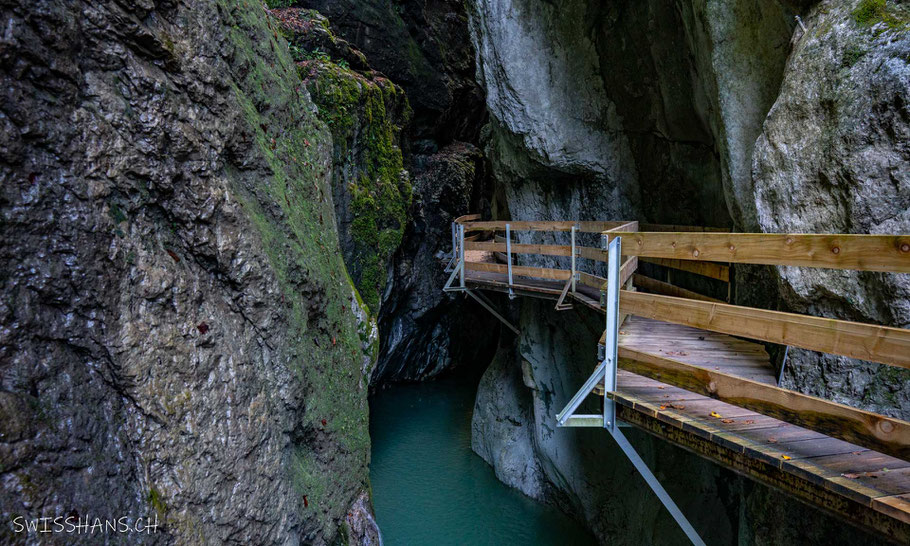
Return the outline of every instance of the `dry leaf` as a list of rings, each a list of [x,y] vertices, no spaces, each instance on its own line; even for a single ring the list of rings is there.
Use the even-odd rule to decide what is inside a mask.
[[[716,412],[712,411],[710,414],[710,416],[717,419],[721,419],[722,417],[722,415],[721,415]]]
[[[848,479],[856,479],[860,476],[858,474],[852,473],[844,473],[840,475]]]
[[[686,406],[681,404],[671,404],[671,407],[678,410],[682,410],[685,409]]]
[[[773,443],[777,443],[778,440],[774,437],[773,436],[768,438],[768,442]]]
[[[663,405],[662,404],[659,408],[660,411],[665,410],[667,406]]]
[[[667,387],[663,386],[658,386],[657,388],[661,390],[665,389]]]
[[[793,458],[787,455],[782,455],[782,458],[785,460],[789,460]]]
[[[750,419],[751,420],[745,420],[744,423],[747,424],[754,424],[755,421]]]
[[[736,421],[733,419],[722,419],[721,422],[726,424],[733,423]]]

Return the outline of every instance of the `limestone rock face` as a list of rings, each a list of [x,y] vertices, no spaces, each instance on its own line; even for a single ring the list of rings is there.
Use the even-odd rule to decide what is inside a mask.
[[[333,543],[347,511],[366,488],[369,447],[366,394],[372,360],[358,330],[371,329],[352,309],[352,291],[338,249],[330,185],[332,153],[330,133],[317,119],[284,41],[259,4],[233,1],[42,1],[6,3],[0,59],[0,212],[4,226],[0,251],[0,471],[2,516],[159,517],[157,534],[129,536],[129,542],[173,544]],[[3,543],[25,543],[4,526]]]
[[[803,19],[808,30],[798,34],[778,97],[756,143],[753,162],[754,194],[746,197],[755,203],[755,216],[748,224],[764,232],[910,233],[910,79],[910,33],[906,32],[910,12],[892,4],[833,0],[818,3]],[[786,307],[797,312],[910,328],[910,279],[905,275],[786,267],[777,269],[779,292]],[[786,381],[791,388],[906,419],[910,417],[910,374],[905,370],[791,348]]]

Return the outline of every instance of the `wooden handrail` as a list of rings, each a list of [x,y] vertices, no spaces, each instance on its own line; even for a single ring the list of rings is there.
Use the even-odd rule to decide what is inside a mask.
[[[662,224],[640,223],[640,231],[647,232],[707,232],[728,233],[732,230],[728,228],[710,227],[695,226],[675,225]]]
[[[476,221],[463,222],[465,232],[476,231],[505,231],[505,225],[509,223],[511,231],[537,231],[570,232],[573,226],[577,226],[577,231],[585,233],[599,233],[628,224],[631,222],[600,221]]]
[[[910,235],[796,234],[746,233],[641,232],[621,234],[623,240],[622,251],[624,255],[633,255],[645,258],[655,258],[740,263],[763,265],[796,266],[904,273],[910,272]],[[614,232],[604,231],[608,237],[616,236]]]
[[[481,216],[480,214],[466,214],[468,215],[463,215],[455,219],[453,223],[460,224],[480,220]]]
[[[571,276],[571,272],[567,270],[512,265],[512,275],[556,280],[568,280]],[[469,270],[502,273],[508,273],[508,265],[480,262],[465,261],[465,268]]]
[[[719,263],[706,261],[694,261],[674,259],[639,257],[641,261],[692,273],[722,281],[726,283],[730,283],[730,267]]]
[[[910,461],[910,423],[774,386],[620,346],[618,350],[619,367],[628,371],[760,413],[883,453]]]
[[[699,301],[675,297],[622,290],[620,298],[620,312],[722,333],[887,364],[910,369],[910,330],[832,319],[718,303]]]
[[[563,245],[529,244],[511,243],[511,252],[514,254],[525,254],[555,256],[571,256],[571,246]],[[465,250],[471,250],[506,253],[506,243],[492,242],[465,242]],[[603,260],[603,255],[598,256]]]
[[[633,279],[634,285],[653,293],[683,298],[718,303],[725,303],[721,300],[703,295],[702,294],[639,274],[634,274]]]

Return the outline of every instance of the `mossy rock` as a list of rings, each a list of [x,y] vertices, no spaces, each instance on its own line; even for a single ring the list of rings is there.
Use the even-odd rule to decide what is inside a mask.
[[[366,305],[375,313],[386,278],[385,271],[389,259],[401,243],[412,198],[412,189],[399,146],[401,127],[410,118],[410,109],[404,91],[386,78],[374,72],[362,73],[336,63],[322,60],[310,60],[297,64],[318,109],[318,115],[329,127],[332,133],[334,146],[336,196],[343,194],[336,206],[346,210],[335,210],[340,218],[350,218],[348,233],[341,233],[342,239],[350,239],[345,256],[350,273]]]

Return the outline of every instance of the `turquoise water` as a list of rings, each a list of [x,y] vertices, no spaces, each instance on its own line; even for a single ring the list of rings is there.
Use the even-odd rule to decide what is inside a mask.
[[[578,523],[551,507],[540,504],[499,482],[490,467],[471,450],[471,422],[476,382],[461,379],[447,379],[430,383],[396,386],[375,395],[371,401],[371,423],[372,451],[371,477],[375,515],[387,546],[454,545],[579,545],[596,544],[594,538]]]

